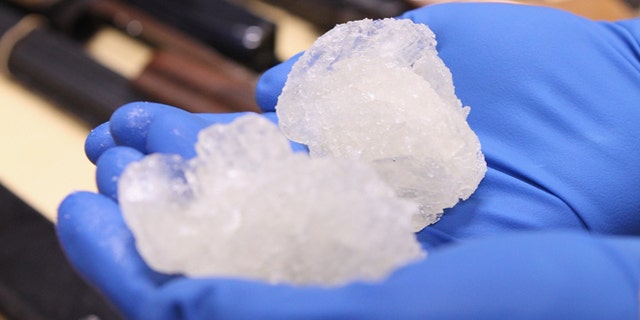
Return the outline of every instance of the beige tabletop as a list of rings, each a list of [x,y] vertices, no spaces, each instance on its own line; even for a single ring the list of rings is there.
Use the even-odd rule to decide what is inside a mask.
[[[83,126],[78,121],[54,108],[46,101],[32,94],[19,85],[4,77],[0,77],[0,149],[3,153],[0,157],[0,181],[6,186],[51,220],[55,219],[56,208],[65,195],[74,190],[96,190],[93,180],[94,168],[86,158],[83,151],[84,138],[89,131],[88,127]]]

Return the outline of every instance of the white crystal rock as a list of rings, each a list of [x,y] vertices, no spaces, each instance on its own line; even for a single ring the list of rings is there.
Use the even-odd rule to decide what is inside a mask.
[[[190,276],[217,276],[255,279],[276,283],[288,283],[304,285],[337,285],[356,280],[380,280],[397,268],[425,256],[411,229],[411,213],[417,209],[417,204],[397,197],[369,166],[360,162],[337,159],[311,159],[305,154],[291,152],[288,141],[272,123],[258,115],[249,114],[228,125],[214,125],[201,131],[196,147],[197,157],[187,160],[175,155],[154,154],[128,166],[119,181],[119,202],[126,222],[134,234],[137,248],[145,260],[152,268],[165,273],[178,273]]]
[[[444,209],[454,206],[460,199],[465,200],[474,192],[487,170],[478,138],[465,121],[470,107],[464,107],[455,95],[451,72],[437,55],[435,35],[427,26],[406,20],[385,19],[381,20],[362,20],[339,25],[319,38],[300,58],[293,66],[276,107],[280,128],[289,139],[308,145],[312,157],[329,157],[364,161],[372,164],[399,196],[417,201],[422,207],[413,217],[415,230],[419,230],[439,219]]]

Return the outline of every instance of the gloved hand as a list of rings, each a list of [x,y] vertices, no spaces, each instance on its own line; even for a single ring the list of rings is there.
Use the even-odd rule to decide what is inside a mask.
[[[640,162],[640,126],[636,123],[640,118],[639,98],[640,64],[640,23],[637,19],[618,23],[594,22],[553,9],[499,4],[450,4],[435,6],[407,13],[404,17],[429,25],[436,35],[439,55],[452,72],[457,95],[465,105],[472,106],[468,121],[479,138],[488,163],[487,175],[472,198],[447,211],[440,222],[419,234],[423,241],[434,243],[479,236],[514,229],[565,228],[617,234],[637,234],[640,230],[640,197],[640,172],[635,164]],[[273,69],[263,76],[258,86],[258,100],[263,110],[273,110],[292,64],[288,62]]]
[[[60,240],[72,262],[84,276],[99,287],[128,317],[157,319],[194,318],[419,318],[433,317],[542,318],[637,318],[640,247],[637,239],[589,235],[584,230],[605,234],[638,234],[640,219],[634,215],[639,209],[640,172],[635,165],[640,159],[640,148],[635,147],[640,131],[636,123],[640,112],[635,104],[640,101],[639,20],[616,23],[593,22],[553,9],[500,4],[449,4],[422,8],[404,16],[429,25],[438,37],[440,55],[452,71],[457,94],[464,104],[472,106],[469,122],[481,140],[489,168],[486,177],[472,198],[448,211],[436,225],[426,228],[417,236],[430,251],[430,258],[397,271],[386,282],[371,284],[357,283],[336,289],[298,288],[227,279],[190,279],[159,275],[148,269],[135,250],[132,237],[122,220],[115,199],[116,179],[127,164],[153,152],[168,152],[191,156],[197,131],[213,122],[227,121],[236,115],[192,115],[169,107],[150,104],[131,104],[115,113],[110,123],[96,129],[87,140],[87,155],[98,164],[97,179],[101,194],[79,193],[69,196],[60,207],[58,225]],[[274,107],[292,60],[264,74],[258,88],[258,101],[266,112]],[[574,232],[510,234],[511,230],[570,229]],[[455,238],[467,240],[443,246]]]

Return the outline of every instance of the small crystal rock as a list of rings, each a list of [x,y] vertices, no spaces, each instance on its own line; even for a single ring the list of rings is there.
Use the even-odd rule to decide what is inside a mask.
[[[474,192],[487,170],[478,139],[465,120],[470,107],[464,107],[455,95],[451,73],[437,54],[435,36],[427,26],[406,20],[385,19],[381,20],[362,20],[339,25],[321,37],[300,58],[293,67],[276,107],[280,128],[289,139],[308,145],[312,157],[329,157],[362,161],[372,164],[399,196],[419,202],[421,206],[413,217],[414,230],[419,230],[439,219],[444,209],[454,206],[460,199],[465,200]]]
[[[338,285],[357,280],[380,280],[400,266],[425,256],[411,229],[411,214],[418,208],[416,203],[398,198],[371,167],[361,162],[329,158],[313,159],[304,154],[291,152],[288,142],[275,125],[258,115],[248,114],[227,125],[214,125],[201,131],[196,147],[197,157],[187,160],[175,155],[154,154],[128,166],[119,181],[119,202],[126,222],[134,234],[139,252],[152,268],[165,273],[177,273],[192,276],[214,276],[246,278],[271,282],[305,285]]]

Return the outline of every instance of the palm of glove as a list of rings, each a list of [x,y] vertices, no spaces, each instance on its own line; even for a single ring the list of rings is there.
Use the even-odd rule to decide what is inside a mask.
[[[639,206],[640,172],[635,167],[640,160],[640,149],[634,145],[640,136],[640,128],[634,119],[640,119],[640,111],[635,104],[640,100],[640,68],[636,40],[631,35],[636,23],[596,23],[554,10],[513,5],[455,4],[430,7],[408,13],[405,17],[428,24],[438,37],[440,55],[452,71],[457,94],[464,104],[473,107],[468,122],[480,138],[489,168],[485,178],[472,198],[445,213],[441,221],[421,232],[418,237],[426,247],[434,247],[454,239],[465,239],[524,229],[586,229],[608,234],[627,234],[639,232],[640,220],[633,216]],[[81,193],[70,196],[60,208],[59,235],[68,255],[85,276],[102,288],[128,316],[143,317],[151,310],[167,317],[175,316],[176,306],[193,315],[251,315],[253,311],[263,316],[305,315],[333,311],[342,316],[357,315],[363,296],[387,299],[388,304],[379,307],[379,316],[394,315],[393,302],[410,292],[420,299],[433,299],[441,287],[463,288],[474,281],[463,276],[469,272],[465,265],[480,259],[464,248],[433,255],[426,261],[402,270],[380,285],[355,284],[335,293],[330,290],[275,287],[250,282],[227,280],[195,280],[161,276],[149,270],[136,253],[130,233],[123,224],[115,199],[117,178],[127,164],[153,152],[166,152],[192,156],[197,132],[211,123],[230,120],[235,115],[193,115],[168,107],[151,104],[131,104],[115,113],[110,123],[95,129],[87,140],[87,154],[98,164],[97,180],[101,195]],[[263,75],[258,88],[258,100],[265,111],[272,110],[292,64],[290,60]],[[505,253],[498,242],[480,244],[476,246],[480,253]],[[250,292],[251,300],[239,311],[233,300],[243,292]],[[287,302],[290,294],[300,299],[297,308],[289,308]],[[406,315],[422,314],[427,311],[407,308]],[[433,275],[457,264],[441,278]],[[528,250],[535,252],[546,247],[533,245]],[[144,303],[138,303],[134,298],[146,297]],[[93,255],[98,258],[87,261],[83,257]],[[502,262],[509,267],[513,259]],[[197,297],[207,297],[206,303]]]
[[[440,55],[452,70],[457,92],[462,102],[473,107],[468,121],[480,138],[490,171],[472,200],[450,211],[434,229],[456,238],[482,235],[508,229],[537,228],[584,228],[598,232],[631,234],[640,231],[640,219],[633,218],[639,206],[638,200],[630,190],[640,190],[639,171],[633,168],[640,157],[640,149],[634,146],[640,135],[640,128],[630,119],[639,119],[637,82],[640,78],[637,45],[633,51],[628,45],[637,43],[630,25],[592,22],[557,11],[535,8],[504,7],[504,15],[487,13],[480,15],[470,7],[468,11],[460,5],[459,9],[440,7],[423,14],[419,12],[410,13],[406,16],[430,24],[438,37]]]

